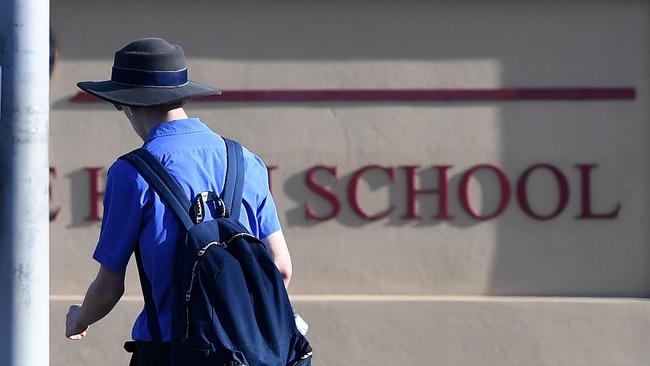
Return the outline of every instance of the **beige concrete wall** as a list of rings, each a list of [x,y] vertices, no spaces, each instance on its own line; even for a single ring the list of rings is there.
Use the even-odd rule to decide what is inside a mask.
[[[418,103],[191,103],[187,108],[214,129],[249,146],[277,168],[273,174],[274,193],[294,262],[293,295],[386,295],[429,296],[426,301],[324,301],[298,302],[312,327],[312,336],[324,365],[338,364],[345,355],[361,364],[389,364],[381,334],[391,328],[396,345],[410,350],[406,364],[442,357],[442,364],[519,364],[528,356],[533,364],[640,364],[647,356],[634,340],[649,333],[645,301],[586,302],[579,300],[493,300],[469,301],[437,297],[442,295],[597,296],[645,297],[650,287],[650,196],[648,105],[650,6],[647,1],[612,2],[467,2],[375,1],[295,2],[157,1],[154,9],[150,1],[52,1],[52,30],[57,40],[59,58],[52,77],[51,162],[57,168],[52,205],[62,209],[51,227],[53,364],[75,364],[76,360],[104,360],[108,366],[125,358],[108,350],[127,336],[138,305],[132,300],[117,308],[111,319],[93,328],[86,344],[70,345],[57,334],[66,302],[80,298],[98,267],[91,259],[100,224],[83,220],[88,214],[89,179],[84,167],[107,166],[118,156],[141,144],[123,117],[108,105],[70,103],[77,80],[109,78],[113,52],[132,39],[154,34],[185,46],[192,78],[223,89],[606,87],[634,87],[638,96],[633,101]],[[343,197],[350,175],[361,166],[375,163],[394,167],[448,165],[451,220],[432,220],[437,202],[432,197],[419,199],[424,220],[404,220],[406,182],[400,169],[390,187],[380,174],[370,175],[361,185],[360,201],[370,213],[393,203],[397,209],[389,218],[368,224],[354,215],[343,198],[341,215],[327,222],[310,222],[304,218],[304,204],[310,201],[320,213],[329,208],[303,185],[305,170],[319,164],[337,166],[341,180],[333,189]],[[539,222],[524,215],[513,197],[507,212],[495,220],[480,222],[463,213],[456,192],[461,176],[469,167],[485,163],[500,166],[513,182],[527,167],[540,162],[560,167],[569,180],[570,198],[566,210],[556,219]],[[598,163],[592,178],[592,209],[604,213],[620,203],[621,210],[616,220],[576,220],[580,207],[580,175],[574,164]],[[531,177],[530,202],[539,212],[549,212],[555,203],[557,190],[547,174]],[[479,174],[471,186],[471,203],[487,212],[495,206],[498,189],[491,174]],[[139,296],[136,271],[128,271],[127,296]],[[424,186],[433,186],[434,172],[425,169],[420,176]],[[496,331],[510,326],[509,314],[516,314],[516,330]],[[412,319],[422,319],[421,330],[411,333]],[[347,324],[357,319],[359,329],[352,333]],[[535,341],[519,339],[523,328]],[[630,327],[617,326],[623,317]],[[337,350],[350,341],[345,353]]]
[[[650,354],[646,342],[650,334],[650,305],[647,300],[617,299],[531,298],[459,297],[335,297],[297,297],[293,303],[308,319],[313,319],[310,340],[314,346],[314,365],[356,365],[365,366],[410,364],[467,366],[482,365],[492,366],[511,365],[582,365],[586,366],[645,365]],[[57,337],[53,337],[52,365],[128,365],[128,355],[120,350],[130,325],[129,316],[135,316],[142,305],[141,301],[126,299],[105,320],[91,328],[92,334],[85,338],[82,345]],[[51,315],[55,317],[66,309],[66,300],[54,300],[51,306]],[[62,322],[53,322],[52,329],[55,334],[63,332]]]

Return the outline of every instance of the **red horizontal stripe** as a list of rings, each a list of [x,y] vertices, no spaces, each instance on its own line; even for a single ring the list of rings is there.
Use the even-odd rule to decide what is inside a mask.
[[[636,96],[636,89],[628,86],[618,88],[518,88],[496,89],[391,89],[387,90],[373,89],[312,90],[226,90],[220,95],[214,95],[200,98],[196,101],[211,102],[414,102],[493,101],[565,101],[572,100],[577,101],[600,100],[634,100]],[[71,98],[71,102],[88,103],[102,100],[84,92],[80,92]]]

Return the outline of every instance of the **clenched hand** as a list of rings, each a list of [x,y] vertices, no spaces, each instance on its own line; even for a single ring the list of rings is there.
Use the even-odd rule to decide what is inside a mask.
[[[79,340],[87,334],[88,327],[86,326],[79,325],[77,321],[81,306],[77,304],[70,305],[70,307],[66,316],[66,327],[65,336],[72,340]]]

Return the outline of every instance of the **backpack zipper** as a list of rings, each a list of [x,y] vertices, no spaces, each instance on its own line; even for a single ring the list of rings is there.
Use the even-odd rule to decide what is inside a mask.
[[[258,240],[257,237],[247,233],[236,233],[231,237],[223,242],[219,242],[215,241],[207,244],[199,250],[197,254],[197,258],[193,265],[189,287],[185,295],[186,311],[186,334],[185,338],[188,339],[189,337],[189,327],[190,323],[189,310],[189,302],[190,302],[197,269],[199,263],[201,259],[205,254],[209,248],[213,246],[217,246],[225,249],[235,239],[242,237]]]
[[[212,246],[226,247],[225,244],[216,241],[209,243],[199,250],[197,258],[193,265],[189,287],[185,295],[186,313],[186,330],[185,339],[189,338],[190,317],[189,310],[190,310],[189,305],[191,298],[192,291],[196,275],[196,270],[198,266],[200,260],[207,250]]]
[[[196,270],[201,259],[206,252],[210,247],[215,246],[226,248],[228,243],[222,243],[214,241],[216,242],[211,242],[206,245],[198,251],[196,260],[194,263],[192,270],[190,284],[185,296],[186,303],[190,301],[194,282],[196,275]]]
[[[313,353],[312,351],[309,352],[303,355],[298,359],[293,362],[290,366],[298,366],[302,364],[312,357]]]

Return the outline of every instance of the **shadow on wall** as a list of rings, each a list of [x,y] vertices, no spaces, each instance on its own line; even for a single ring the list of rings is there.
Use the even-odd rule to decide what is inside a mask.
[[[74,59],[107,59],[132,39],[153,35],[160,36],[183,46],[187,56],[201,58],[210,57],[239,60],[293,60],[418,59],[425,60],[462,59],[497,55],[501,52],[516,53],[515,49],[495,49],[488,37],[516,38],[517,36],[494,28],[495,22],[491,14],[502,14],[505,7],[512,8],[514,4],[490,4],[472,3],[470,13],[467,4],[418,3],[414,6],[398,2],[355,1],[299,2],[275,2],[186,1],[180,8],[177,2],[156,2],[155,21],[142,22],[142,14],[152,14],[150,2],[144,0],[128,1],[128,12],[121,6],[94,0],[90,7],[87,1],[73,0],[52,3],[52,28],[58,39],[74,39],[78,45],[59,44],[63,57]],[[129,27],[113,27],[109,33],[97,24],[105,24],[106,19],[118,19]],[[193,31],[180,33],[169,24],[190,23]],[[76,13],[75,26],[61,24],[69,21],[65,14]],[[464,44],[456,41],[460,36],[464,39],[483,40]],[[525,26],[526,19],[520,19],[521,26]],[[485,15],[477,18],[477,12]],[[452,14],[454,21],[449,20]]]
[[[562,106],[542,104],[526,106],[505,106],[501,108],[502,132],[502,158],[504,169],[512,171],[521,170],[526,162],[539,159],[560,167],[569,183],[567,207],[563,210],[558,182],[549,171],[541,169],[531,175],[531,181],[543,181],[546,185],[529,185],[528,194],[531,209],[541,216],[550,216],[554,210],[561,210],[557,217],[546,219],[532,219],[518,216],[499,224],[498,246],[493,265],[490,292],[499,295],[601,296],[646,297],[650,290],[650,249],[648,245],[648,228],[647,195],[647,161],[632,158],[633,151],[647,143],[639,101],[623,102],[567,103]],[[591,172],[587,191],[584,177],[575,164],[596,164]]]
[[[502,165],[506,171],[518,171],[531,162],[545,161],[562,167],[570,183],[569,204],[560,217],[547,220],[530,220],[519,216],[498,223],[498,240],[488,292],[497,295],[599,296],[647,297],[650,293],[650,261],[648,195],[650,184],[648,162],[650,136],[648,126],[648,68],[640,60],[647,60],[649,3],[566,5],[563,13],[548,17],[542,15],[550,9],[523,6],[512,16],[527,22],[516,34],[506,34],[507,25],[497,23],[485,31],[486,45],[493,49],[498,44],[507,45],[512,52],[499,50],[502,66],[502,85],[515,85],[526,82],[536,85],[560,86],[567,85],[602,86],[628,85],[637,88],[637,99],[632,101],[556,102],[521,103],[500,105]],[[558,185],[548,173],[539,171],[535,178],[549,183],[543,187],[533,187],[529,193],[532,209],[549,214],[559,203]],[[599,166],[591,172],[590,197],[586,198],[575,163],[592,163]],[[590,208],[594,215],[613,216],[587,219],[579,217],[585,201],[589,201]],[[621,68],[621,59],[637,60]]]
[[[150,9],[149,1],[130,1],[128,12],[113,3],[95,1],[92,6],[80,6],[81,0],[55,2],[52,7],[52,29],[60,39],[73,39],[85,47],[60,43],[60,52],[65,59],[108,59],[129,40],[153,33],[183,45],[189,57],[255,61],[277,60],[299,61],[402,60],[430,62],[497,58],[501,64],[501,86],[573,87],[634,86],[639,94],[634,102],[524,102],[498,105],[501,134],[501,163],[505,172],[515,173],[534,163],[549,162],[569,171],[574,163],[597,163],[600,167],[594,171],[593,206],[596,211],[607,212],[619,202],[623,206],[616,220],[575,220],[580,194],[573,174],[567,211],[555,220],[537,221],[516,214],[494,222],[497,228],[496,250],[486,293],[497,295],[609,296],[646,296],[650,287],[647,204],[650,179],[646,160],[637,157],[648,154],[647,71],[631,60],[647,60],[647,2],[578,3],[490,2],[412,2],[370,2],[366,1],[314,2],[210,2],[220,10],[205,12],[206,1],[185,2],[182,9],[175,2],[159,2],[156,22],[141,22],[139,17]],[[315,212],[326,212],[331,206],[305,188],[303,171],[290,177],[283,188],[296,206],[288,212],[288,224],[300,226],[318,225],[305,220],[304,201],[313,202]],[[408,227],[413,221],[403,221],[405,203],[403,178],[386,187],[386,181],[368,177],[370,189],[384,192],[396,206],[387,225]],[[351,210],[346,198],[349,175],[344,175],[332,189],[341,201],[341,211],[334,219],[342,225],[360,229],[366,223]],[[450,209],[457,217],[449,223],[467,228],[477,222],[461,214],[457,199],[450,199]],[[541,201],[533,199],[532,205],[543,205],[557,198],[557,189],[551,184],[540,190]],[[96,25],[105,23],[104,19],[119,19],[130,27],[114,27],[110,33]],[[191,23],[193,31],[180,35],[168,24]],[[78,15],[74,27],[63,24],[72,7]],[[436,87],[436,79],[423,74],[423,87]],[[450,198],[460,178],[455,174],[451,179]],[[435,204],[436,198],[421,198],[421,206]],[[424,219],[415,225],[437,225],[436,220]],[[74,172],[71,179],[80,179]]]

